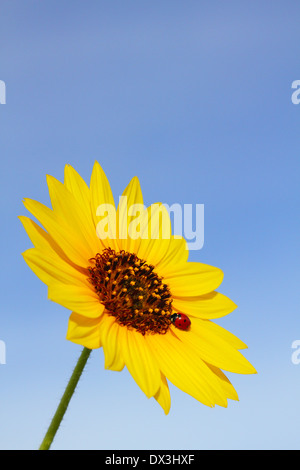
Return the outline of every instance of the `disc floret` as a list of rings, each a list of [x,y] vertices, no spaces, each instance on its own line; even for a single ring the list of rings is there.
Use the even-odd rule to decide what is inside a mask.
[[[163,282],[163,278],[158,276],[154,270],[154,266],[138,258],[135,254],[124,251],[116,252],[110,248],[106,248],[101,254],[97,253],[95,257],[90,260],[92,264],[88,269],[90,275],[89,280],[94,287],[98,295],[101,302],[105,307],[108,314],[114,316],[119,324],[130,328],[134,328],[143,335],[147,333],[157,334],[165,334],[171,324],[172,306],[172,299],[170,291],[167,285]]]

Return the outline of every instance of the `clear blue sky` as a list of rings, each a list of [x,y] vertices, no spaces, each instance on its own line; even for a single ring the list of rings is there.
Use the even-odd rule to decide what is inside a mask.
[[[140,178],[146,204],[154,202],[205,204],[205,241],[203,249],[191,253],[191,259],[220,267],[226,273],[220,291],[238,303],[238,310],[218,322],[245,341],[249,347],[245,354],[258,370],[257,376],[230,375],[241,402],[230,402],[228,409],[208,409],[171,385],[172,407],[167,417],[154,400],[147,400],[126,370],[120,373],[103,370],[103,352],[94,350],[52,449],[299,449],[300,367],[292,363],[292,342],[300,338],[299,283],[299,243],[300,105],[291,104],[292,82],[300,79],[300,4],[293,1],[160,1],[20,1],[1,2],[0,61],[0,79],[6,82],[6,105],[0,105],[1,195],[1,293],[0,338],[6,345],[6,365],[0,364],[0,449],[34,449],[38,447],[82,348],[65,340],[69,311],[47,300],[47,290],[24,263],[21,252],[32,246],[16,216],[27,215],[21,201],[26,196],[48,204],[46,173],[62,179],[65,164],[70,162],[88,182],[94,160],[98,160],[106,172],[117,198],[134,174]]]

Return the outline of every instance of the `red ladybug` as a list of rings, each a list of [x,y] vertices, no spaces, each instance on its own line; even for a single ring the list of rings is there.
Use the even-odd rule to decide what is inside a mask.
[[[176,313],[171,315],[171,320],[174,325],[178,328],[184,330],[188,329],[191,324],[191,322],[188,316],[182,313]]]

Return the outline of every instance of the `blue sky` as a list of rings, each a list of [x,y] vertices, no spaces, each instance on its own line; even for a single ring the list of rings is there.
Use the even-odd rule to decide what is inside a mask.
[[[104,371],[102,350],[94,351],[53,445],[56,449],[299,449],[298,434],[300,367],[292,363],[292,342],[300,338],[299,301],[299,190],[300,106],[292,103],[292,81],[300,79],[299,59],[300,47],[299,17],[300,5],[291,1],[260,2],[146,1],[73,1],[13,1],[1,3],[0,78],[6,85],[6,105],[0,105],[1,203],[2,228],[0,238],[2,247],[0,337],[6,346],[6,364],[0,364],[0,449],[36,449],[39,445],[82,348],[65,340],[69,312],[65,309],[47,300],[47,289],[24,263],[21,253],[32,246],[16,216],[27,215],[21,199],[28,197],[49,204],[45,174],[63,179],[64,164],[72,164],[88,183],[94,161],[98,160],[108,175],[116,200],[133,176],[139,176],[146,205],[153,202],[201,204],[205,205],[205,243],[201,250],[191,252],[190,259],[220,267],[225,275],[220,291],[236,301],[239,309],[217,322],[244,340],[249,347],[245,354],[259,372],[256,376],[229,375],[241,399],[238,403],[230,402],[228,409],[209,409],[171,385],[172,407],[167,418],[153,399],[147,400],[126,370],[121,373]]]

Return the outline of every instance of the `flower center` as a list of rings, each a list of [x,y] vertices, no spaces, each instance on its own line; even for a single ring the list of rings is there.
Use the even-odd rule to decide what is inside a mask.
[[[171,294],[167,285],[163,283],[163,278],[159,277],[154,271],[154,266],[148,264],[144,261],[138,258],[135,254],[124,251],[116,252],[108,247],[100,254],[98,254],[89,261],[93,262],[93,266],[89,266],[88,270],[90,274],[89,280],[94,287],[98,295],[101,302],[105,306],[107,313],[115,317],[117,322],[121,325],[134,328],[143,335],[147,333],[154,333],[165,334],[171,324],[172,306],[172,301]]]

